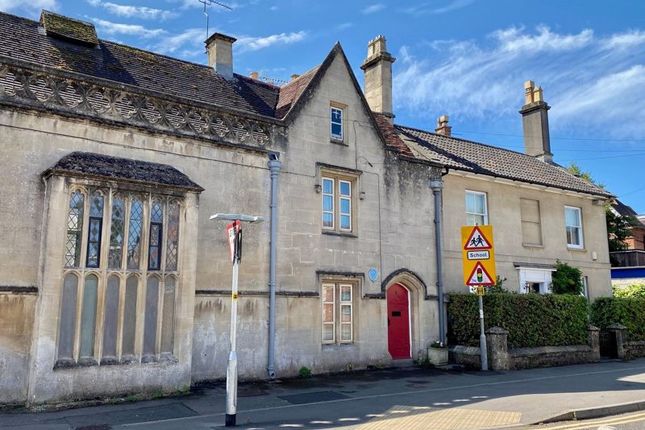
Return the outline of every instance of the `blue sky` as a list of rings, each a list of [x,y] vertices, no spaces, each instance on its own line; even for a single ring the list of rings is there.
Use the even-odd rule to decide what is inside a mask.
[[[523,81],[531,79],[544,88],[545,99],[551,106],[550,115],[552,146],[556,161],[564,165],[575,162],[639,213],[645,213],[645,182],[642,168],[645,164],[645,1],[544,0],[537,2],[506,0],[366,1],[310,0],[224,0],[233,10],[209,7],[210,29],[236,36],[235,71],[244,75],[257,70],[262,76],[286,81],[292,73],[301,73],[320,63],[336,41],[340,41],[361,83],[363,77],[359,67],[366,54],[366,42],[378,34],[387,36],[389,49],[397,59],[394,68],[394,100],[397,123],[433,130],[438,115],[449,114],[454,135],[520,151],[523,147],[519,109],[522,103]],[[0,10],[37,19],[41,7],[95,23],[100,37],[200,63],[205,62],[203,42],[207,34],[202,4],[196,0],[0,0]]]

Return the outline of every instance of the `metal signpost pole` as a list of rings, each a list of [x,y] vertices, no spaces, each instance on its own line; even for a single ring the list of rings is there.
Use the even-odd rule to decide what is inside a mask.
[[[483,291],[478,291],[479,310],[480,324],[480,348],[481,366],[481,370],[486,371],[488,370],[487,343],[485,333],[484,319],[483,304]],[[482,286],[477,288],[483,288]]]
[[[218,213],[210,217],[211,220],[229,220],[233,222],[227,226],[227,231],[230,250],[233,264],[232,275],[231,311],[230,334],[230,350],[227,367],[226,394],[226,403],[225,426],[230,427],[236,425],[237,394],[237,379],[238,375],[236,345],[236,340],[238,289],[238,281],[239,265],[241,261],[242,249],[242,234],[241,221],[253,223],[254,222],[263,222],[263,217],[238,214],[226,214]]]
[[[475,288],[478,296],[480,327],[480,349],[481,371],[488,371],[488,361],[483,304],[483,296],[485,293],[485,288],[496,284],[496,276],[493,237],[493,228],[489,225],[476,225],[474,226],[463,226],[461,229],[462,243],[463,247],[462,256],[464,275],[464,284],[472,289]]]
[[[237,390],[237,369],[236,336],[238,292],[239,252],[241,227],[239,221],[234,221],[232,234],[234,235],[232,282],[230,336],[230,350],[227,367],[227,376],[226,387],[227,399],[226,404],[225,427],[236,426]]]

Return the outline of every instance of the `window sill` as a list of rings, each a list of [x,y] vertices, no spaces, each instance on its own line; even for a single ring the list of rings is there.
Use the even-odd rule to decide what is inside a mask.
[[[345,139],[330,138],[330,142],[334,144],[337,144],[343,146],[348,146],[350,145],[343,140]]]
[[[567,250],[569,251],[576,252],[587,252],[587,250],[583,247],[577,247],[567,246]]]
[[[331,230],[324,230],[323,229],[322,234],[334,236],[346,237],[353,238],[357,238],[359,237],[355,234],[351,232],[342,232]]]
[[[162,353],[159,357],[150,355],[142,357],[140,361],[136,356],[123,356],[120,361],[114,357],[106,357],[100,360],[100,365],[93,357],[87,358],[82,358],[77,362],[70,359],[63,359],[57,360],[54,366],[54,370],[101,366],[107,366],[130,365],[138,364],[167,363],[174,364],[179,361],[171,354],[167,353]]]
[[[538,244],[533,244],[523,243],[522,246],[528,248],[534,248],[543,249],[544,247],[544,245]]]
[[[342,343],[323,343],[322,346],[323,350],[328,349],[332,350],[340,348],[344,348],[353,347],[355,346],[354,342],[344,342]]]

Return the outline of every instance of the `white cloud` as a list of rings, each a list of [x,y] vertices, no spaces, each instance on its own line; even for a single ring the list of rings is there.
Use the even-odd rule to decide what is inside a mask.
[[[242,36],[238,37],[236,45],[242,52],[247,51],[255,51],[267,48],[276,45],[287,45],[302,41],[306,37],[307,33],[304,31],[297,31],[299,32],[283,33],[260,37]]]
[[[475,0],[453,0],[442,6],[437,6],[436,1],[430,2],[428,1],[420,3],[406,8],[402,11],[413,15],[422,15],[431,14],[435,15],[449,12],[460,9],[474,3]]]
[[[550,120],[554,130],[564,130],[567,124],[618,136],[642,136],[644,131],[640,117],[645,109],[645,100],[642,96],[642,89],[645,85],[645,34],[641,31],[633,31],[598,37],[589,28],[573,34],[555,32],[545,27],[539,27],[533,31],[513,27],[492,32],[484,41],[462,40],[437,40],[414,47],[401,47],[395,67],[394,88],[395,111],[403,111],[411,117],[423,117],[426,124],[432,124],[439,114],[449,114],[464,121],[484,119],[517,123],[517,111],[523,102],[523,81],[531,79],[544,88],[545,99],[552,106]],[[611,46],[615,48],[629,46],[631,49],[607,49]]]
[[[27,1],[23,0],[0,0],[0,11],[16,13],[20,13],[21,12],[26,13],[30,16],[36,18],[40,15],[40,11],[43,9],[55,11],[59,8],[58,0],[31,0]]]
[[[635,46],[645,44],[645,32],[638,30],[634,30],[630,31],[613,35],[603,41],[602,42],[606,49],[617,49],[630,48]]]
[[[513,27],[503,30],[496,31],[491,35],[500,43],[499,47],[502,51],[511,52],[519,52],[523,53],[541,51],[546,51],[569,50],[578,49],[587,45],[593,40],[593,31],[589,29],[585,29],[578,34],[570,35],[562,35],[551,32],[549,28],[545,26],[537,26],[538,33],[534,35],[524,33],[522,28]]]
[[[175,12],[142,6],[122,5],[109,2],[104,2],[100,0],[86,0],[91,5],[97,7],[102,7],[110,13],[117,16],[129,18],[135,17],[136,18],[154,20],[166,20],[178,16]]]
[[[92,20],[100,30],[98,31],[110,35],[122,35],[146,38],[158,37],[166,33],[164,29],[150,29],[140,25],[117,23],[97,18],[92,18]]]
[[[350,22],[346,22],[338,25],[336,27],[337,30],[345,30],[350,28],[353,27],[354,24]]]
[[[206,38],[204,29],[198,28],[190,28],[178,34],[172,35],[168,35],[160,39],[158,43],[151,47],[152,50],[165,54],[172,54],[183,48],[182,53],[183,56],[194,56],[205,51],[202,48],[199,52],[197,47],[201,45],[202,47]]]
[[[372,14],[378,12],[382,10],[386,7],[383,3],[376,3],[368,6],[363,9],[362,9],[361,13],[366,14]]]

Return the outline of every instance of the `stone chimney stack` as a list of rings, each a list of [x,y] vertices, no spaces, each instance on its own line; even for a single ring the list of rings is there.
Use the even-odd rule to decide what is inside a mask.
[[[235,38],[219,33],[214,33],[205,41],[208,58],[209,67],[213,67],[215,72],[227,79],[233,79],[233,44],[236,40]]]
[[[370,107],[374,112],[381,113],[389,117],[391,121],[394,116],[393,112],[392,97],[392,63],[396,60],[387,50],[385,36],[379,35],[368,43],[368,50],[367,57],[361,67],[364,72],[364,77],[365,81],[364,88],[365,96]]]
[[[550,146],[550,142],[548,118],[548,111],[550,107],[543,99],[543,91],[541,87],[536,87],[533,81],[527,81],[524,83],[525,95],[524,105],[519,112],[522,116],[524,137],[525,153],[546,162],[552,162],[552,155]]]
[[[438,134],[441,134],[445,136],[450,137],[451,135],[451,131],[452,127],[448,125],[449,119],[448,115],[442,115],[438,118],[437,123],[437,127],[434,131]]]

